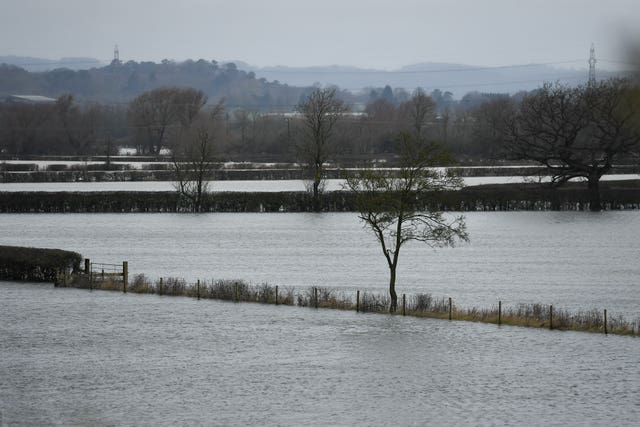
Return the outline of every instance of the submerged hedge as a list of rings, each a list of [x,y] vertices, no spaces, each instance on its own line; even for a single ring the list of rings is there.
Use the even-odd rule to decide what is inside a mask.
[[[0,246],[0,279],[26,281],[33,281],[56,282],[59,274],[79,271],[82,257],[79,253],[57,249],[47,249],[7,246]]]
[[[554,188],[537,184],[497,184],[466,187],[461,190],[427,194],[423,195],[420,202],[423,207],[442,211],[497,211],[520,210],[588,210],[589,196],[585,183],[572,183],[562,187]],[[18,213],[41,212],[45,213],[96,212],[181,212],[187,210],[176,192],[0,192],[0,213]],[[208,194],[203,203],[203,212],[307,212],[312,210],[313,203],[310,194],[303,192],[275,192],[269,193],[226,192]],[[604,209],[640,209],[640,181],[601,182],[601,198]],[[348,192],[329,192],[322,195],[321,208],[325,212],[355,211],[356,207],[354,195]]]

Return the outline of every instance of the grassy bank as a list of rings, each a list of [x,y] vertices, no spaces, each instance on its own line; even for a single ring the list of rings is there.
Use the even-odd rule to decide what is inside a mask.
[[[142,275],[138,275],[127,285],[126,292],[209,299],[331,309],[350,310],[365,313],[378,313],[389,314],[388,308],[390,301],[388,295],[363,291],[350,292],[324,287],[316,287],[299,290],[292,287],[281,287],[268,284],[252,285],[240,280],[199,281],[191,284],[180,278],[166,278],[153,281]],[[429,294],[401,295],[397,315],[478,322],[517,326],[636,336],[640,336],[640,319],[629,321],[620,316],[607,316],[605,311],[595,311],[571,312],[565,309],[539,304],[520,304],[512,306],[505,306],[498,302],[494,307],[484,309],[457,307],[450,298],[435,298]],[[87,275],[74,275],[64,286],[91,289],[123,291],[123,282],[110,279],[90,281]]]
[[[588,210],[589,196],[585,183],[572,183],[559,188],[553,188],[536,184],[501,184],[466,187],[461,190],[424,194],[419,201],[423,207],[435,210],[452,211],[500,211],[523,210]],[[181,212],[186,210],[177,192],[0,192],[0,213],[23,213],[36,212],[49,213],[94,212],[98,213],[125,212]],[[312,210],[313,203],[310,194],[303,192],[275,192],[267,193],[230,192],[207,194],[202,204],[203,212],[307,212]],[[640,209],[640,180],[601,182],[602,203],[605,209]],[[350,192],[329,192],[322,195],[321,210],[327,212],[356,211],[355,197]]]

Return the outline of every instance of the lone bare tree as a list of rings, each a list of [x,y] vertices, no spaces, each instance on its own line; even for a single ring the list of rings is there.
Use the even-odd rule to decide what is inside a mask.
[[[349,110],[343,101],[336,98],[336,90],[333,88],[315,89],[303,102],[298,105],[298,111],[302,116],[303,139],[295,146],[300,161],[304,164],[312,184],[313,206],[315,211],[320,211],[320,194],[324,177],[324,166],[336,152],[336,147],[331,139],[334,128],[343,113]]]
[[[212,178],[215,167],[216,145],[220,140],[221,124],[224,114],[224,108],[221,100],[208,114],[202,114],[197,118],[193,118],[189,128],[183,130],[178,145],[173,151],[173,167],[176,179],[176,187],[181,197],[191,212],[201,212],[203,207],[203,201],[209,191],[209,182]]]
[[[587,179],[590,198],[590,211],[601,211],[599,184],[600,178],[611,169],[615,161],[629,155],[640,144],[640,134],[633,126],[640,113],[631,100],[629,82],[618,79],[610,79],[591,86],[568,87],[560,85],[545,84],[542,88],[525,97],[517,108],[504,111],[504,118],[499,125],[509,144],[509,150],[518,158],[536,161],[546,167],[552,175],[552,183],[558,185],[575,178]]]
[[[439,191],[459,188],[463,184],[459,178],[431,167],[444,159],[443,154],[437,147],[404,132],[399,138],[400,168],[396,176],[393,172],[377,169],[364,169],[346,179],[346,188],[355,193],[359,217],[378,240],[389,269],[389,291],[391,300],[390,311],[394,312],[397,308],[396,276],[400,253],[405,243],[412,240],[423,242],[432,247],[454,246],[457,240],[468,241],[464,217],[446,218],[441,212],[431,210],[423,203],[430,195]]]

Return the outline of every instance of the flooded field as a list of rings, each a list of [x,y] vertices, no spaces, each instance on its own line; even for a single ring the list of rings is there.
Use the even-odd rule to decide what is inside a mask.
[[[127,260],[132,274],[142,273],[152,278],[174,276],[189,280],[242,279],[250,282],[302,288],[317,286],[335,287],[351,293],[358,289],[386,292],[388,271],[376,239],[364,229],[354,213],[301,213],[233,214],[213,213],[196,215],[184,214],[2,214],[0,225],[0,244],[56,248],[77,251],[96,262],[117,263]],[[409,244],[403,249],[398,269],[398,293],[428,292],[437,297],[452,297],[455,303],[465,306],[490,307],[501,299],[506,306],[521,303],[541,303],[574,310],[608,309],[611,316],[622,315],[632,320],[640,316],[640,265],[637,260],[640,237],[640,211],[610,211],[601,213],[579,212],[475,212],[466,214],[471,243],[435,251],[422,244]]]
[[[190,299],[57,288],[47,285],[0,282],[0,418],[5,425],[312,425],[605,425],[635,425],[640,414],[637,397],[640,392],[640,340],[631,338],[414,318],[255,304],[238,304]]]

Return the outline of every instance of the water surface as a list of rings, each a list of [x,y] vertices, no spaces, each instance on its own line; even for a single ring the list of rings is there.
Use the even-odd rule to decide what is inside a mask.
[[[640,340],[631,338],[402,317],[252,304],[237,304],[194,299],[55,288],[50,285],[0,283],[0,418],[5,425],[92,425],[96,426],[217,425],[563,425],[635,425],[640,416]]]
[[[330,286],[355,294],[356,289],[386,292],[388,280],[386,262],[374,237],[364,229],[354,213],[246,213],[211,213],[198,215],[188,214],[4,214],[0,216],[0,244],[58,248],[77,251],[96,262],[117,263],[128,260],[132,274],[142,273],[153,278],[172,276],[190,280],[243,279],[258,284],[263,282],[293,287]],[[422,244],[412,243],[403,248],[398,269],[398,292],[403,293],[429,292],[438,297],[452,297],[458,305],[490,307],[501,300],[507,305],[525,302],[537,302],[575,310],[608,309],[612,316],[623,314],[631,320],[640,317],[640,211],[612,211],[598,213],[582,212],[475,212],[466,214],[471,242],[457,247],[434,250]]]
[[[105,181],[103,182],[56,182],[34,183],[0,183],[0,192],[34,191],[55,192],[84,192],[107,191],[140,191],[144,192],[167,191],[176,191],[175,182],[167,181]],[[211,191],[216,192],[269,192],[306,191],[305,182],[300,180],[222,180],[209,182]],[[488,176],[486,177],[467,177],[463,178],[464,185],[471,186],[489,184],[500,184],[521,183],[531,181],[531,177],[515,176]],[[325,191],[339,191],[343,189],[344,180],[336,179],[325,180]],[[603,181],[610,180],[625,180],[640,179],[640,174],[625,174],[623,175],[607,175],[602,178]]]

